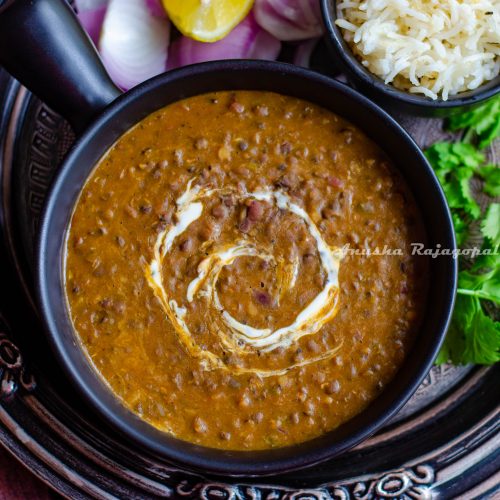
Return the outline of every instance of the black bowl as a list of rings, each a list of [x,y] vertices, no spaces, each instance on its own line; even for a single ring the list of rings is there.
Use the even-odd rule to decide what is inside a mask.
[[[69,317],[64,288],[64,267],[66,232],[76,200],[88,176],[105,151],[130,127],[157,109],[183,98],[211,91],[240,89],[273,91],[311,101],[342,116],[359,127],[380,146],[394,162],[411,188],[422,213],[427,232],[428,244],[432,247],[455,248],[454,233],[446,201],[437,179],[421,151],[404,129],[385,112],[369,100],[347,86],[332,79],[299,67],[278,63],[239,60],[200,64],[169,72],[144,83],[120,97],[105,109],[77,142],[65,160],[48,197],[42,218],[37,253],[36,281],[40,308],[51,343],[68,375],[91,406],[110,424],[139,445],[170,460],[181,463],[188,467],[221,474],[250,476],[277,473],[309,466],[332,457],[355,445],[375,432],[396,413],[415,391],[431,367],[445,334],[453,306],[456,282],[456,260],[449,256],[432,259],[430,266],[431,284],[428,294],[428,309],[414,346],[398,374],[385,390],[365,411],[336,429],[316,439],[298,445],[258,452],[223,451],[195,445],[177,439],[156,429],[125,408],[91,365],[80,344]]]
[[[366,410],[348,422],[321,437],[299,445],[259,452],[237,452],[216,450],[187,443],[152,427],[124,406],[96,371],[85,353],[73,328],[68,310],[64,285],[65,273],[64,266],[66,235],[75,203],[87,178],[101,157],[124,132],[157,109],[183,98],[211,91],[243,89],[273,91],[308,100],[335,112],[355,124],[385,150],[407,181],[420,208],[427,231],[427,242],[430,247],[455,248],[453,227],[446,201],[437,179],[421,151],[401,126],[375,104],[347,86],[320,74],[286,64],[255,61],[223,61],[191,66],[156,77],[122,95],[109,79],[92,44],[78,23],[68,3],[63,0],[18,0],[4,2],[0,1],[0,63],[23,83],[70,121],[77,132],[84,131],[65,159],[49,193],[41,220],[35,266],[36,287],[41,314],[52,346],[68,376],[93,410],[127,439],[165,459],[181,463],[188,467],[219,474],[248,476],[283,472],[311,465],[329,458],[355,445],[372,434],[393,416],[415,391],[429,370],[443,340],[453,307],[457,271],[456,260],[451,256],[439,257],[430,261],[431,284],[427,296],[428,308],[414,346],[396,377]]]
[[[322,13],[326,32],[326,40],[334,59],[334,63],[344,72],[350,82],[365,95],[371,98],[391,111],[400,111],[420,116],[437,117],[443,117],[468,110],[477,106],[500,91],[500,76],[473,90],[463,92],[455,96],[450,96],[447,101],[440,99],[434,100],[426,96],[408,93],[388,84],[365,68],[354,54],[348,44],[344,39],[341,30],[335,23],[337,17],[337,0],[321,0]]]

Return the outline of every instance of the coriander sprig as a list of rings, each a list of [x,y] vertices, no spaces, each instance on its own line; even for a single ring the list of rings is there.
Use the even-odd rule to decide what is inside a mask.
[[[500,135],[500,95],[497,95],[484,103],[470,111],[464,113],[453,115],[448,119],[448,128],[452,131],[465,130],[463,141],[467,143],[477,141],[478,147],[482,149],[488,146],[494,139]]]
[[[476,258],[469,269],[464,269],[464,263],[460,261],[457,296],[451,324],[444,343],[436,361],[439,364],[450,361],[455,364],[491,364],[500,361],[500,324],[485,307],[488,302],[496,307],[500,304],[500,204],[492,202],[483,215],[470,190],[470,181],[475,175],[483,179],[483,191],[491,197],[500,196],[500,168],[496,165],[486,164],[486,158],[478,148],[484,148],[500,135],[500,95],[496,97],[472,111],[451,117],[449,121],[449,129],[454,130],[465,129],[464,139],[460,142],[439,142],[427,149],[426,154],[442,186],[451,211],[458,245],[462,246],[468,238],[471,221],[482,219],[480,225],[481,232],[484,238],[481,255]]]

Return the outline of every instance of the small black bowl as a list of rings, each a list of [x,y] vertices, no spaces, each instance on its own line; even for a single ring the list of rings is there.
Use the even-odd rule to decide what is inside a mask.
[[[463,92],[455,96],[450,96],[447,101],[440,99],[434,100],[425,96],[406,92],[386,83],[363,66],[343,37],[342,30],[334,23],[337,19],[337,0],[321,0],[322,13],[325,27],[327,44],[335,60],[335,64],[344,72],[350,82],[365,95],[391,111],[400,111],[419,116],[436,117],[444,117],[471,109],[500,92],[500,76],[473,90]]]

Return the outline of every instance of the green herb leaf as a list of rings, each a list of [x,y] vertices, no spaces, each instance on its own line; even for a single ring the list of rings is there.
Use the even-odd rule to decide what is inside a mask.
[[[484,187],[484,191],[491,196],[494,197],[500,196],[500,167],[493,165],[486,165],[481,167],[480,167],[478,172],[485,182]]]
[[[500,266],[497,266],[490,271],[480,274],[474,274],[468,271],[460,271],[459,276],[457,294],[470,296],[492,301],[500,305]]]
[[[483,364],[488,365],[500,361],[500,322],[494,320],[484,313],[479,299],[475,297],[458,295],[456,301],[454,313],[448,333],[438,357],[436,363],[440,364],[450,361],[455,364]]]
[[[489,145],[494,139],[500,135],[500,95],[497,95],[481,105],[470,111],[451,116],[448,121],[448,126],[450,130],[455,131],[462,129],[468,129],[466,133],[466,139],[475,136],[478,141],[478,147],[482,149]]]
[[[500,245],[500,203],[493,203],[489,205],[484,218],[481,224],[481,231],[484,237],[487,238],[493,247]]]
[[[469,270],[460,270],[456,302],[450,327],[436,363],[440,364],[450,361],[455,364],[492,364],[500,360],[500,322],[496,321],[484,311],[484,301],[490,301],[500,305],[500,257],[498,250],[500,243],[500,204],[492,203],[488,208],[481,223],[481,231],[484,237],[482,252]],[[500,168],[494,165],[484,165],[485,157],[469,142],[472,138],[476,139],[480,148],[487,146],[500,134],[500,95],[474,110],[454,116],[449,119],[450,130],[467,129],[463,142],[455,143],[442,142],[434,144],[425,153],[441,184],[451,210],[458,245],[462,246],[468,237],[469,225],[471,220],[480,218],[481,210],[473,198],[470,188],[470,180],[475,175],[479,175],[484,181],[484,191],[491,196],[500,196]]]
[[[467,239],[469,235],[469,224],[465,221],[456,213],[452,211],[452,219],[458,248],[464,244]]]
[[[436,361],[439,365],[450,360],[455,364],[491,364],[500,360],[500,322],[494,320],[485,313],[481,300],[488,300],[500,305],[500,255],[498,251],[498,243],[500,239],[500,204],[495,203],[490,205],[481,224],[481,229],[485,239],[482,250],[491,252],[478,257],[470,270],[462,270],[459,274],[457,294],[457,298],[451,324],[444,344]]]
[[[481,248],[482,254],[477,257],[469,271],[474,272],[489,270],[500,267],[500,258],[499,249],[498,245],[492,248],[486,241]]]
[[[457,294],[492,301],[500,305],[500,256],[498,252],[498,247],[500,244],[500,204],[494,202],[488,208],[481,224],[481,230],[486,240],[481,248],[483,255],[477,258],[473,267],[469,270],[462,270],[459,274]]]
[[[480,208],[472,196],[470,189],[470,181],[476,171],[484,162],[485,157],[470,144],[441,142],[435,144],[426,150],[425,154],[433,167],[440,182],[448,202],[450,208],[460,210],[474,219],[480,218],[481,213]]]

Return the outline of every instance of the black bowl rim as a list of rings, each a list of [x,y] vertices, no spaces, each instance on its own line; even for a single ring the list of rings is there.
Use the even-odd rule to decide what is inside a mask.
[[[359,93],[346,85],[313,71],[285,63],[249,60],[228,60],[203,63],[177,69],[151,79],[120,96],[101,113],[76,142],[64,161],[52,185],[41,216],[39,233],[36,246],[35,276],[37,297],[41,312],[42,320],[52,348],[61,365],[80,394],[114,428],[142,447],[156,454],[195,470],[235,477],[241,476],[252,477],[287,472],[315,465],[343,452],[369,437],[398,412],[413,394],[430,370],[444,339],[454,306],[457,275],[457,259],[452,259],[443,310],[436,328],[436,333],[410,383],[391,399],[391,403],[371,424],[333,444],[313,447],[302,454],[295,453],[290,457],[274,459],[266,457],[287,448],[257,452],[228,452],[194,445],[176,440],[193,448],[189,453],[159,443],[153,436],[166,435],[139,418],[123,406],[124,411],[120,417],[84,382],[71,357],[71,351],[83,351],[74,340],[69,346],[58,331],[54,312],[49,297],[48,277],[51,272],[47,262],[47,248],[50,237],[49,227],[65,179],[71,170],[71,166],[92,139],[119,111],[123,110],[137,98],[159,87],[164,87],[174,80],[189,78],[201,78],[208,73],[216,73],[222,70],[231,71],[259,71],[266,74],[277,73],[283,76],[292,75],[333,88],[347,98],[356,101],[388,124],[407,146],[416,155],[436,189],[446,224],[444,232],[451,248],[456,248],[454,232],[450,213],[440,184],[422,152],[406,131],[388,113]],[[96,382],[103,380],[87,358],[88,368],[93,374]],[[195,449],[220,454],[220,459],[197,454]],[[119,400],[111,389],[107,389],[114,399]],[[254,455],[261,459],[258,463],[251,459]],[[298,448],[315,440],[293,446]],[[144,436],[146,426],[149,436]],[[143,427],[141,432],[135,427]]]
[[[330,47],[341,60],[343,67],[352,75],[363,84],[372,88],[378,93],[390,98],[423,110],[447,110],[452,111],[456,108],[476,105],[496,95],[500,90],[500,75],[489,81],[484,83],[478,88],[450,96],[446,101],[439,98],[435,100],[423,95],[409,93],[386,83],[363,66],[353,53],[335,22],[338,17],[336,8],[337,0],[321,0],[321,8],[323,20]]]

